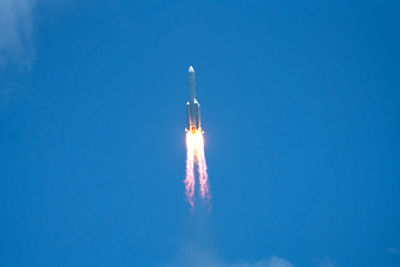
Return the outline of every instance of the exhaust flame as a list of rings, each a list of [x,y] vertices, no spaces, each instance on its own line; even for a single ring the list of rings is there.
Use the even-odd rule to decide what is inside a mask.
[[[186,136],[187,157],[186,160],[186,177],[184,181],[186,190],[186,195],[189,202],[192,207],[194,206],[193,198],[194,198],[195,175],[194,170],[195,172],[194,164],[196,163],[198,167],[198,172],[200,188],[200,196],[208,202],[210,199],[209,187],[208,182],[208,176],[204,150],[204,141],[203,134],[201,130],[197,130],[195,131],[187,131]]]

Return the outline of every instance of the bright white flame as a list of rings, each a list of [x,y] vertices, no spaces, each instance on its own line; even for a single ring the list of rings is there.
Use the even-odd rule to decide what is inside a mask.
[[[187,131],[186,136],[187,157],[186,162],[186,177],[184,181],[186,190],[186,195],[191,206],[195,206],[193,200],[194,195],[195,177],[194,170],[194,166],[195,162],[198,166],[198,170],[200,189],[200,194],[202,198],[208,201],[210,200],[207,169],[204,150],[204,139],[203,134],[201,130],[194,131]]]

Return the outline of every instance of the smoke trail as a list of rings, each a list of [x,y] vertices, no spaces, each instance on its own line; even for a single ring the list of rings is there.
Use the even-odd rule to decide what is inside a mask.
[[[194,193],[195,179],[194,168],[194,164],[196,163],[198,167],[198,173],[200,188],[200,193],[201,197],[209,203],[210,197],[208,181],[208,176],[204,150],[204,138],[201,129],[193,132],[189,130],[186,134],[187,157],[186,162],[186,177],[184,181],[186,190],[186,195],[191,206],[195,206],[193,201]]]
[[[199,149],[197,155],[197,160],[199,176],[200,190],[201,195],[203,199],[205,199],[209,200],[210,197],[209,194],[208,178],[206,161],[205,158],[204,149]]]

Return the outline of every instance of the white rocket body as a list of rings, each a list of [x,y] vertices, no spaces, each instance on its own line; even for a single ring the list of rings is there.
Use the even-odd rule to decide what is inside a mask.
[[[195,74],[194,70],[192,66],[190,66],[188,71],[189,91],[189,100],[186,105],[187,119],[187,126],[186,130],[189,131],[196,132],[197,130],[202,131],[201,128],[201,124],[200,105],[196,99],[195,78]]]

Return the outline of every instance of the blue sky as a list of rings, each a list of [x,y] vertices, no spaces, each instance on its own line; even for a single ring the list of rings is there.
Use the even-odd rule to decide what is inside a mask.
[[[400,128],[399,37],[399,4],[394,1],[292,1],[107,1],[88,3],[83,1],[5,0],[0,3],[0,198],[0,266],[255,266],[278,267],[301,266],[400,266],[400,161],[398,157]],[[188,96],[187,71],[190,64],[196,69],[197,97],[201,105],[212,199],[211,213],[197,200],[195,209],[191,212],[184,195],[185,149],[185,106]]]

